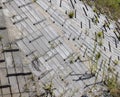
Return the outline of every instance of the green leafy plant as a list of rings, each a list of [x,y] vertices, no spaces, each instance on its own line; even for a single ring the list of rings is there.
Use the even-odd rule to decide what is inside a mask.
[[[45,90],[46,94],[46,96],[44,97],[48,97],[48,94],[50,94],[50,97],[55,97],[54,92],[53,94],[53,90],[56,88],[53,88],[53,83],[51,81],[49,84],[45,84],[43,88]]]
[[[103,37],[103,33],[102,32],[98,32],[97,35],[98,38],[102,38]]]
[[[96,36],[96,41],[97,41],[99,46],[101,47],[103,44],[103,40],[102,42],[103,38],[103,32],[98,32]]]
[[[118,71],[117,73],[113,72],[115,71],[115,68],[109,65],[107,69],[106,76],[104,81],[109,91],[111,96],[114,97],[120,97],[120,84],[118,80]]]
[[[73,64],[73,60],[72,59],[69,61],[71,63],[69,64]]]
[[[80,60],[81,59],[79,55],[77,58],[77,60]]]
[[[98,60],[100,59],[101,55],[101,53],[99,52],[95,55],[95,59]]]
[[[108,87],[109,90],[113,89],[111,88],[116,88],[116,80],[114,76],[110,77],[108,77],[106,81],[106,83]]]
[[[96,52],[97,44],[94,42],[93,54]]]
[[[95,8],[93,10],[93,12],[97,13],[95,12],[99,11]]]
[[[101,47],[103,44],[102,40],[98,42],[98,45]]]
[[[97,66],[92,60],[92,58],[88,57],[89,62],[88,60],[89,64],[90,73],[92,74],[95,74],[97,70]]]
[[[36,2],[38,0],[33,0],[33,2]]]
[[[118,66],[119,62],[118,60],[114,60],[113,62],[116,66],[117,64]]]
[[[96,17],[94,22],[97,26],[97,24],[99,21],[97,17]]]
[[[70,17],[68,18],[73,18],[74,14],[74,12],[72,10],[71,12],[69,12],[68,16]]]
[[[106,80],[106,84],[108,88],[108,90],[109,90],[111,95],[113,96],[111,97],[120,97],[120,84],[117,82],[116,77],[117,76],[113,76],[112,74],[112,76],[107,78]]]

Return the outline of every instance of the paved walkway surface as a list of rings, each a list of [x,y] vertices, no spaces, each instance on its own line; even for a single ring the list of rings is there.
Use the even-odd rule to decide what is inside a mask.
[[[106,90],[106,87],[103,82],[108,73],[108,68],[112,70],[113,73],[111,75],[117,75],[118,81],[120,77],[120,64],[119,66],[120,55],[119,33],[119,26],[115,25],[114,21],[110,20],[105,16],[101,14],[92,11],[94,10],[80,0],[2,0],[3,9],[1,9],[4,13],[7,22],[6,25],[8,29],[1,33],[2,35],[5,31],[7,35],[3,34],[4,35],[1,43],[1,55],[4,56],[0,58],[6,61],[0,64],[1,69],[0,72],[1,76],[0,81],[0,96],[3,97],[46,97],[43,95],[47,95],[48,90],[48,97],[50,97],[50,94],[55,95],[55,97],[80,97],[85,94],[89,95],[89,97],[94,97],[97,95],[103,97],[102,90]],[[74,13],[74,17],[71,19],[68,15],[71,11]],[[5,27],[3,16],[2,19],[2,23]],[[4,45],[4,41],[8,41],[6,45]],[[3,52],[3,49],[11,50]],[[6,38],[4,36],[10,36],[9,37],[9,41],[7,37]],[[0,14],[3,14],[2,11]]]
[[[27,62],[24,57],[24,55],[19,49],[17,44],[14,44],[10,42],[13,41],[15,37],[14,35],[14,31],[18,31],[13,27],[12,26],[10,20],[4,13],[6,13],[6,10],[2,7],[4,9],[0,9],[0,28],[6,27],[6,29],[0,30],[0,37],[2,37],[1,41],[0,42],[0,97],[29,97],[30,92],[28,93],[22,91],[26,91],[26,86],[25,86],[28,82],[32,75],[33,74],[29,74],[26,76],[18,76],[22,73],[29,73],[30,71],[29,66],[25,65],[27,64]],[[7,50],[18,50],[13,52],[9,51],[4,51]],[[2,6],[1,1],[0,2],[0,6]],[[20,34],[15,34],[18,35]],[[35,91],[30,91],[33,92]]]

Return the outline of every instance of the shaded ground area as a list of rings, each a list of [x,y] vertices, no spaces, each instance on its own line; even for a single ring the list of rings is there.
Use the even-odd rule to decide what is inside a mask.
[[[114,20],[115,19],[116,20],[120,18],[120,0],[95,0],[95,4],[98,9],[102,11],[103,10],[108,16],[112,16]]]
[[[12,41],[14,38],[14,33],[12,31],[14,29],[11,29],[11,34],[10,32],[9,34],[10,29],[10,28],[9,28],[11,24],[10,21],[6,21],[8,20],[6,16],[4,15],[3,10],[4,9],[0,1],[0,32],[0,38],[1,36],[0,43],[0,97],[29,97],[29,94],[35,92],[35,90],[31,90],[31,92],[27,93],[25,92],[28,91],[26,87],[27,83],[31,82],[30,81],[30,78],[32,75],[30,71],[28,66],[24,64],[28,64],[24,61],[23,62],[24,58],[23,53],[21,52],[16,44],[11,43],[11,39]],[[15,32],[15,29],[14,30]]]
[[[94,0],[95,5],[99,12],[100,11],[102,13],[104,13],[108,15],[108,17],[113,18],[111,19],[118,20],[120,17],[120,0]],[[87,1],[88,4],[93,5],[94,5],[93,2],[93,0],[84,0]],[[97,10],[96,9],[96,11],[97,11]]]

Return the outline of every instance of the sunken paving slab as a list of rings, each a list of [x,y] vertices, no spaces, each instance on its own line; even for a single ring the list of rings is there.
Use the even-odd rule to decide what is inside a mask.
[[[4,52],[3,54],[5,59],[4,68],[2,65],[0,68],[0,75],[1,73],[0,80],[1,93],[0,95],[4,97],[7,97],[9,94],[9,97],[17,97],[21,96],[25,97],[23,96],[28,96],[28,92],[27,94],[24,88],[26,86],[24,85],[28,82],[26,82],[28,78],[24,76],[29,76],[27,77],[31,76],[31,74],[28,66],[23,65],[21,57],[21,55],[20,51],[16,52]],[[11,46],[9,47],[17,49],[17,46],[15,44],[11,44]],[[10,87],[7,87],[7,85],[10,85]]]
[[[25,84],[27,83],[28,77],[32,77],[31,72],[28,65],[24,64],[23,65],[23,60],[22,55],[23,55],[19,49],[17,44],[13,44],[9,39],[10,38],[8,34],[8,29],[4,29],[6,30],[0,30],[0,36],[2,36],[2,38],[0,42],[0,97],[28,97],[30,92],[28,94],[25,89]],[[6,23],[5,21],[5,17],[3,13],[3,10],[0,10],[0,26],[7,26],[5,27],[9,26],[4,23]],[[26,73],[27,73],[30,72],[29,75],[26,75]],[[32,94],[34,90],[31,90]],[[13,76],[8,76],[8,75],[12,75]],[[20,76],[17,76],[18,75]]]
[[[33,97],[36,95],[45,94],[45,87],[46,87],[52,84],[53,92],[56,97],[79,97],[83,95],[88,93],[95,84],[96,90],[93,89],[93,95],[99,95],[99,92],[94,92],[106,88],[101,86],[102,82],[103,71],[107,72],[107,68],[110,66],[115,68],[114,74],[118,73],[118,79],[120,78],[119,74],[120,66],[119,64],[114,67],[114,61],[117,60],[119,61],[120,46],[119,41],[114,33],[119,33],[115,30],[116,26],[114,21],[108,20],[105,15],[99,14],[99,15],[93,12],[93,9],[88,6],[79,0],[49,0],[51,1],[45,0],[36,0],[36,2],[32,2],[35,0],[11,0],[9,1],[3,0],[3,8],[7,10],[10,14],[9,18],[13,24],[21,33],[21,37],[14,40],[11,46],[16,49],[16,43],[19,48],[18,52],[4,52],[5,60],[6,58],[6,63],[1,63],[12,69],[5,69],[7,70],[6,74],[9,74],[25,72],[32,72],[34,76],[31,75],[27,76],[14,76],[8,77],[8,83],[12,86],[10,89],[14,95],[16,93],[23,97]],[[21,50],[29,62],[26,68],[21,62],[18,56]],[[97,55],[100,51],[101,56],[99,60],[97,61],[97,69],[96,73],[92,75],[90,70],[93,65],[96,65],[95,63]],[[99,38],[97,32],[102,32],[102,36],[96,43],[96,37]],[[75,13],[71,20],[68,15],[71,11]],[[30,92],[24,93],[25,90]],[[40,85],[43,86],[41,89]],[[21,67],[20,69],[16,67]],[[101,44],[98,43],[101,42]],[[1,58],[4,59],[4,57]]]

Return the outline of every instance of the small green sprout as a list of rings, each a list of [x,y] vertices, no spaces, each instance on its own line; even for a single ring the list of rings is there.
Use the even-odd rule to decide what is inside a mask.
[[[71,12],[69,12],[68,16],[70,17],[68,18],[73,18],[74,14],[74,12],[72,10]]]
[[[95,56],[96,60],[97,60],[101,57],[101,53],[99,51]]]
[[[98,32],[97,34],[98,38],[102,38],[103,34],[102,32]]]

